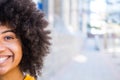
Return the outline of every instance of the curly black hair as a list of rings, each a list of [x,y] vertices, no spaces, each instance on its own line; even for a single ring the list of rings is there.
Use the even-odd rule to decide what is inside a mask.
[[[45,18],[45,14],[37,8],[35,3],[31,0],[0,0],[0,23],[6,25],[7,23],[10,27],[10,28],[14,29],[14,30],[16,34],[20,39],[22,43],[23,55],[20,65],[20,68],[23,72],[28,73],[36,78],[37,78],[37,76],[41,74],[41,69],[43,66],[43,60],[44,56],[49,53],[49,48],[50,44],[49,40],[50,38],[48,34],[50,33],[50,31],[44,28],[46,28],[48,24],[48,22]]]

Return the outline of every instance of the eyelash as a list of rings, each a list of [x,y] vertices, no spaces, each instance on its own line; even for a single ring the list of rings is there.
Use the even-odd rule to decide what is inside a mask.
[[[11,36],[10,36],[5,36],[4,39],[6,40],[10,40],[15,38]]]

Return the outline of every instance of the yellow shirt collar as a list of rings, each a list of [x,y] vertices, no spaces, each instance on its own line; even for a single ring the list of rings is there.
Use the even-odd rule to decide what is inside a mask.
[[[24,80],[35,80],[35,78],[31,76],[28,74],[27,74]]]

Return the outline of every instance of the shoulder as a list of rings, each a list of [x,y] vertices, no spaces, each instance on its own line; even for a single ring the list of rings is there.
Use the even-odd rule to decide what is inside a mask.
[[[36,79],[28,74],[26,75],[24,80],[34,80]]]

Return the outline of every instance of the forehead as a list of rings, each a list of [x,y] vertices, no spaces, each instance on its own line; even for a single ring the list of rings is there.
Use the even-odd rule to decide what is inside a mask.
[[[6,31],[12,30],[11,29],[11,28],[4,25],[0,25],[0,34]]]

